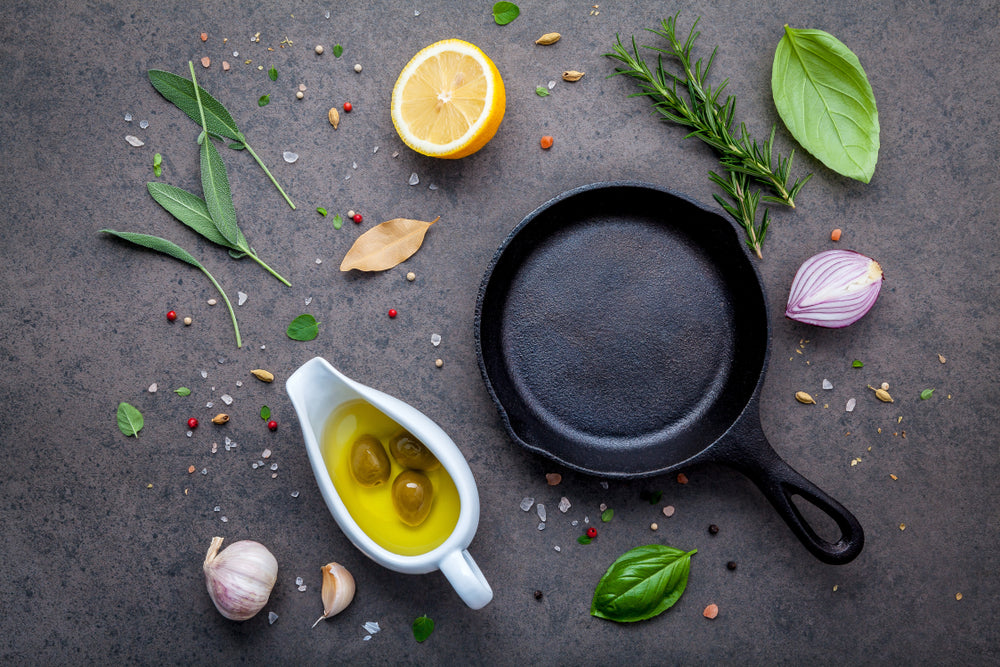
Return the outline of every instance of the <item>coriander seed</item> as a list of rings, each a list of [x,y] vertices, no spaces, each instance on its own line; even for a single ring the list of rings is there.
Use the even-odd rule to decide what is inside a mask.
[[[193,321],[191,317],[190,316],[183,318],[183,321],[184,325],[189,326],[191,325]]]
[[[358,73],[360,73],[362,70],[362,65],[359,63],[358,63],[354,65],[354,71]]]
[[[317,55],[322,55],[324,51],[324,47],[321,45],[316,45],[314,50]]]

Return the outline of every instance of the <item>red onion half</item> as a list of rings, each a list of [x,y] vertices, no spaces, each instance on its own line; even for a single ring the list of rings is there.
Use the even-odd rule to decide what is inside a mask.
[[[792,283],[785,314],[790,319],[809,324],[831,328],[845,327],[857,321],[869,311],[877,299],[884,276],[880,265],[874,260],[854,251],[844,250],[828,250],[820,253],[806,260],[798,270]]]

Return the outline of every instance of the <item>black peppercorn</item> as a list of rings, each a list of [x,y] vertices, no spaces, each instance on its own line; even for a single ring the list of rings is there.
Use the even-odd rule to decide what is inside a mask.
[[[712,535],[716,535],[719,531],[719,527],[715,524],[711,524],[708,528],[708,532]]]
[[[541,590],[535,590],[533,595],[536,600],[541,600],[543,596],[543,594]]]
[[[728,570],[732,571],[736,569],[738,564],[734,561],[729,561],[726,566]]]

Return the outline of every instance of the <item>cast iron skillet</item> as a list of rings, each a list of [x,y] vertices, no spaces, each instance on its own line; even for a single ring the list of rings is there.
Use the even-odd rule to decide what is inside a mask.
[[[495,254],[479,291],[475,322],[478,359],[485,383],[513,440],[572,469],[604,477],[629,478],[659,475],[706,462],[725,464],[749,476],[807,548],[824,563],[847,564],[861,552],[864,540],[862,526],[847,509],[790,467],[768,444],[760,424],[758,405],[771,334],[762,282],[734,227],[720,215],[666,189],[639,183],[595,183],[564,193],[532,212],[513,230]],[[834,519],[842,534],[836,543],[820,538],[791,499],[797,495]]]

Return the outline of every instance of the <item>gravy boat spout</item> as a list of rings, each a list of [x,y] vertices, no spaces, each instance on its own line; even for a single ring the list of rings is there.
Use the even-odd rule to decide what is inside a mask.
[[[389,569],[402,573],[421,574],[440,569],[464,602],[473,609],[480,609],[492,600],[493,591],[467,549],[478,527],[480,507],[478,492],[470,467],[454,441],[435,423],[415,408],[393,397],[347,378],[322,358],[316,357],[305,363],[288,378],[286,388],[300,423],[310,464],[326,505],[343,532],[357,548],[374,561]],[[403,555],[390,551],[374,541],[356,522],[336,489],[328,464],[323,455],[323,433],[331,414],[345,403],[360,400],[366,402],[408,431],[434,455],[454,482],[460,501],[460,509],[456,525],[443,543],[427,552],[416,555]]]

